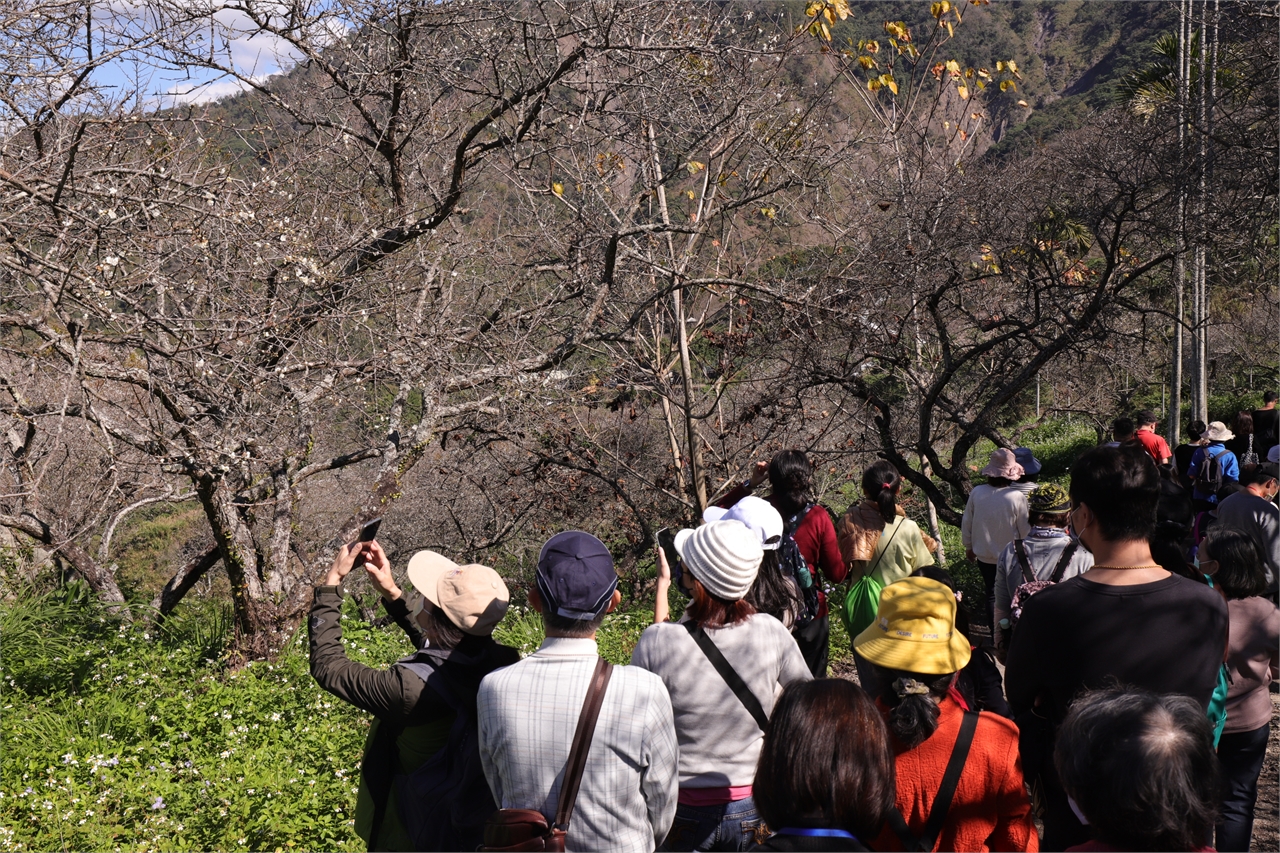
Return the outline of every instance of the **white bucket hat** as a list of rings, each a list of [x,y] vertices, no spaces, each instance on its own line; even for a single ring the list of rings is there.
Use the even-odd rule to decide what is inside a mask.
[[[1207,428],[1202,437],[1210,441],[1226,441],[1235,437],[1233,432],[1227,428],[1223,422],[1215,421],[1208,424]]]
[[[700,526],[696,529],[682,529],[675,536],[675,546],[683,562],[697,580],[713,595],[724,600],[735,601],[744,597],[756,579],[763,554],[758,535],[741,522],[733,520],[721,520]]]
[[[728,509],[715,506],[708,507],[703,514],[704,522],[709,523],[722,520],[737,520],[759,535],[762,548],[767,551],[779,548],[784,528],[784,522],[779,512],[766,500],[753,496],[746,496]]]

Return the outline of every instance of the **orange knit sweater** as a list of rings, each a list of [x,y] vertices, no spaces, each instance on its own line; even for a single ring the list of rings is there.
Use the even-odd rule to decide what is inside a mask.
[[[982,712],[957,790],[934,850],[953,851],[1039,851],[1039,840],[1031,816],[1020,764],[1017,727],[1010,721],[989,712]],[[891,736],[896,757],[897,805],[913,834],[921,835],[958,735],[963,711],[950,697],[941,700],[939,726],[929,738],[911,751]],[[905,849],[887,824],[871,846],[878,851],[900,851]]]

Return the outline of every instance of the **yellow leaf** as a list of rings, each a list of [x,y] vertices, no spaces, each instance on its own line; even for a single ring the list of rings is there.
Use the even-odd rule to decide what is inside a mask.
[[[825,21],[821,21],[820,24],[821,33],[824,40],[831,41],[831,34],[829,26]]]
[[[996,68],[997,72],[1000,72],[1004,70],[1004,61],[997,61]]]
[[[931,5],[930,10],[931,15],[936,18],[940,18],[943,13],[943,4],[939,2],[936,2]]]
[[[875,61],[869,56],[864,55],[858,57],[858,62],[863,69],[870,69],[876,65]]]
[[[940,4],[941,10],[944,14],[950,10],[951,6],[948,0],[943,0]]]
[[[771,207],[765,207],[760,209],[761,214],[771,219],[775,218],[776,213],[776,209]]]
[[[805,12],[806,16],[811,18],[815,17],[821,13],[826,3],[816,0],[806,5]]]
[[[690,174],[694,174],[705,169],[705,164],[697,161],[690,161],[684,165],[686,169]]]
[[[835,15],[833,11],[830,7],[824,8],[823,15],[824,17],[829,24],[835,24]]]
[[[967,87],[963,85],[958,85],[957,90],[960,97],[966,101],[969,97],[969,91]]]
[[[1024,100],[1019,100],[1017,103],[1018,106],[1024,107],[1028,107],[1028,102]]]
[[[898,95],[898,85],[891,74],[884,74],[879,78],[883,85],[887,86],[894,95]]]
[[[554,182],[552,185],[552,192],[557,196],[562,196],[564,188],[562,183],[558,182]]]
[[[1011,80],[1005,80],[1000,83],[1000,89],[1002,92],[1007,90],[1012,89],[1016,92],[1016,83]]]
[[[687,197],[691,200],[695,199],[696,193],[692,190],[686,190],[685,193]]]
[[[877,91],[882,85],[878,79],[871,79],[867,81],[867,86],[870,91]]]
[[[952,23],[947,22],[946,26],[948,30],[949,36],[950,38],[954,38],[954,29]]]
[[[879,51],[880,47],[877,41],[872,40],[866,42],[864,48],[867,52],[873,54]]]
[[[1008,60],[1006,64],[1010,72],[1016,75],[1018,72],[1017,66],[1015,61],[1011,59],[1012,60]]]
[[[847,19],[851,13],[848,0],[830,0],[830,6],[833,7],[841,20]]]
[[[953,59],[954,60],[948,60],[945,64],[946,71],[955,77],[959,77],[962,73],[959,65],[957,61]]]

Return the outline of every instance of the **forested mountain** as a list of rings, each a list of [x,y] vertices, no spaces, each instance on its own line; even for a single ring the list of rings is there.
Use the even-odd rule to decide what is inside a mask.
[[[1101,426],[1117,411],[1167,396],[1177,340],[1204,347],[1218,388],[1276,372],[1276,5],[1196,4],[1193,33],[1212,23],[1213,58],[1196,115],[1157,78],[1138,112],[1120,85],[1180,26],[1177,4],[938,2],[766,4],[313,2],[282,18],[275,8],[246,3],[233,32],[197,22],[178,0],[147,0],[148,26],[89,56],[72,47],[93,25],[75,8],[33,2],[1,22],[0,59],[19,86],[3,104],[0,192],[0,402],[4,438],[0,526],[53,553],[118,612],[162,619],[211,576],[226,583],[245,653],[269,655],[295,623],[334,547],[375,514],[394,558],[423,547],[490,560],[517,576],[548,530],[584,526],[606,537],[633,583],[658,526],[692,520],[760,456],[799,446],[821,463],[820,497],[838,505],[851,473],[879,454],[910,481],[920,514],[954,524],[972,483],[974,455],[1062,417]],[[215,104],[157,112],[121,102],[94,84],[94,65],[125,55],[238,78],[249,91]],[[147,512],[178,522],[174,548],[146,577],[121,577],[116,536]],[[272,36],[303,58],[292,72],[264,79],[237,66],[222,42],[247,31]]]

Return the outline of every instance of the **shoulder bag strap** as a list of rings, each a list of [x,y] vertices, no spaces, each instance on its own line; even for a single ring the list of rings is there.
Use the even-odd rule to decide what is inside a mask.
[[[875,561],[868,570],[865,575],[869,576],[875,572],[897,533],[902,528],[905,517],[899,517],[889,538],[885,543],[884,547],[877,556]]]
[[[1028,557],[1024,545],[1024,540],[1020,539],[1014,539],[1015,553],[1025,581],[1029,583],[1036,581],[1037,579],[1031,570]]]
[[[560,792],[554,826],[560,830],[567,831],[581,781],[594,732],[612,670],[612,664],[602,657],[599,657],[576,727]]]
[[[793,536],[796,531],[815,504],[807,504],[805,507],[789,519],[784,527],[784,535]]]
[[[767,727],[769,720],[761,704],[745,682],[732,667],[722,653],[702,628],[694,621],[684,623],[692,638],[756,722],[762,731]]]
[[[1078,546],[1078,541],[1073,538],[1063,550],[1051,576],[1050,581],[1055,584],[1060,582],[1067,568],[1071,561]]]
[[[917,838],[912,835],[900,811],[895,807],[889,813],[889,824],[907,851],[932,851],[944,824],[971,746],[980,714],[975,711],[966,711],[962,720],[958,737],[946,769],[939,789],[925,824],[923,837]]]

